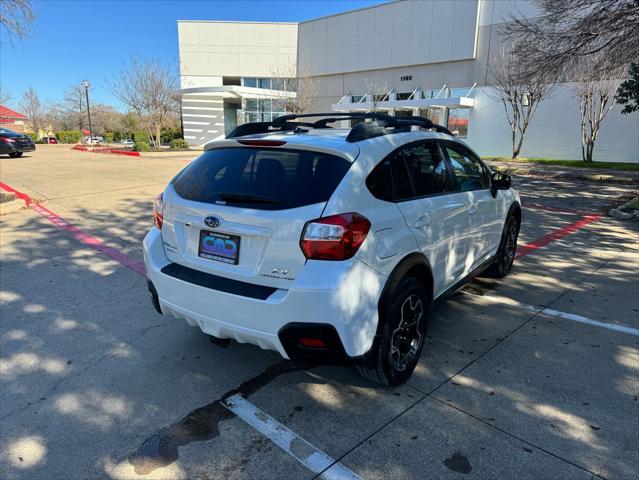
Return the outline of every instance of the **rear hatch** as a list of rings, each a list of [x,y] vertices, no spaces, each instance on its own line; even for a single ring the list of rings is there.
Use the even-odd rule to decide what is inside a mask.
[[[305,223],[321,216],[324,206],[351,165],[350,160],[323,152],[281,147],[238,147],[217,148],[208,150],[175,178],[164,192],[163,201],[164,222],[162,232],[166,255],[173,262],[201,271],[251,283],[279,288],[288,288],[302,268],[306,260],[299,244]]]

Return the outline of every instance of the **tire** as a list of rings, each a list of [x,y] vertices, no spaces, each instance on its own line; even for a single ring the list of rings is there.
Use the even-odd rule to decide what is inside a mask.
[[[506,222],[500,245],[494,262],[486,271],[487,275],[496,278],[503,278],[509,274],[513,265],[516,253],[518,235],[520,227],[520,221],[515,215],[511,215]]]
[[[8,155],[12,158],[17,158],[22,156],[23,154],[23,152],[13,152],[15,153],[11,153]]]
[[[381,334],[376,338],[372,348],[364,357],[355,364],[357,371],[368,380],[387,386],[399,385],[408,379],[414,370],[420,357],[423,348],[426,332],[427,320],[431,299],[424,286],[419,280],[413,277],[406,277],[399,284],[396,289],[385,313],[381,319]],[[411,321],[416,317],[415,323]]]

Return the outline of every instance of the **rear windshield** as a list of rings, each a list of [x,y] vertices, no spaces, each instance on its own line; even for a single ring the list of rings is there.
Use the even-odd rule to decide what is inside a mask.
[[[174,189],[181,198],[199,202],[233,205],[250,208],[274,210],[294,208],[321,202],[326,202],[332,194],[350,166],[350,162],[342,158],[324,153],[296,150],[265,148],[224,148],[207,151],[184,170],[173,182]]]

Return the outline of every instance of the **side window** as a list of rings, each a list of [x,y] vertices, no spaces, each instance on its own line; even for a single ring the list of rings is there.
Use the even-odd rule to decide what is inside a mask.
[[[490,181],[486,172],[479,161],[469,152],[465,149],[456,146],[446,145],[445,149],[456,179],[461,191],[470,191],[490,188]]]
[[[393,175],[395,180],[396,200],[401,200],[439,194],[452,190],[445,163],[440,156],[435,143],[420,142],[415,144],[411,144],[398,150],[392,155]]]
[[[393,201],[393,196],[392,179],[390,165],[390,161],[386,159],[376,166],[366,179],[366,184],[370,192],[377,198],[388,201]]]

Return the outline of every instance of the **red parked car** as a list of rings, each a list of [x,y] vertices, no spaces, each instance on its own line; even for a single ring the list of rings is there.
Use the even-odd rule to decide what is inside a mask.
[[[40,142],[50,144],[57,144],[59,143],[56,137],[52,136],[48,136],[46,137],[42,137],[40,140]]]

